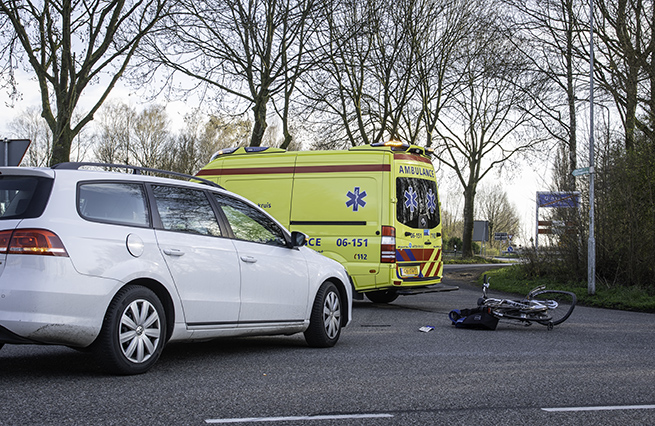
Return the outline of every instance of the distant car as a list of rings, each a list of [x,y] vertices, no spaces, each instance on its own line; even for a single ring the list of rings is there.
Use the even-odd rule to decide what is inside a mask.
[[[136,374],[146,372],[158,359],[166,342],[202,340],[227,336],[292,334],[303,332],[309,347],[330,347],[336,343],[352,315],[352,285],[344,267],[306,247],[304,233],[290,233],[273,218],[252,203],[215,185],[142,175],[83,169],[79,163],[67,163],[50,168],[22,168],[0,167],[0,344],[56,344],[91,349],[104,369],[114,374]]]

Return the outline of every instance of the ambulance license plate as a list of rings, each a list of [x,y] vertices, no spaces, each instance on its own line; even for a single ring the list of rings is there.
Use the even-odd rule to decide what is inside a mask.
[[[419,267],[417,266],[408,266],[404,267],[400,267],[400,273],[401,277],[405,278],[410,277],[415,277],[419,275]]]

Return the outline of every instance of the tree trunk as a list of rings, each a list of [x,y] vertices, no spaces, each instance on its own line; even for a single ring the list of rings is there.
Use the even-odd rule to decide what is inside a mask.
[[[475,184],[472,184],[469,178],[469,183],[464,190],[464,209],[463,214],[464,218],[463,241],[463,257],[468,258],[473,257],[473,241],[474,215],[475,188]]]
[[[292,141],[293,137],[289,130],[289,112],[291,99],[289,90],[285,90],[285,99],[283,112],[282,117],[282,126],[283,130],[284,140],[280,148],[284,149],[288,149],[288,148]]]
[[[634,146],[634,140],[636,124],[636,116],[638,89],[637,90],[638,80],[637,76],[638,72],[638,66],[631,64],[629,66],[626,84],[626,111],[625,134],[625,148],[629,151],[633,150]]]
[[[250,146],[257,147],[261,145],[267,125],[266,117],[267,111],[268,95],[262,94],[255,99],[255,104],[253,108],[254,114],[254,123]]]
[[[634,134],[636,126],[636,117],[638,85],[638,78],[640,67],[638,61],[639,47],[633,46],[630,35],[631,31],[628,22],[628,14],[627,10],[629,6],[628,1],[624,0],[619,0],[617,6],[616,30],[618,42],[627,69],[624,77],[625,91],[625,144],[626,150],[631,151],[634,146]],[[635,10],[637,22],[640,19],[641,9]],[[643,34],[639,33],[635,35],[639,37]]]
[[[288,149],[289,146],[293,140],[293,136],[289,133],[288,126],[286,122],[284,122],[283,127],[284,136],[284,140],[280,148],[284,149]]]
[[[567,186],[566,190],[575,191],[576,187],[576,180],[572,173],[577,167],[577,139],[576,135],[577,131],[576,110],[576,96],[574,82],[573,57],[573,46],[574,40],[573,25],[574,21],[573,0],[567,0],[566,5],[566,22],[567,26],[566,35],[566,70],[567,84],[566,88],[569,114],[569,138],[568,142],[569,156],[569,173],[567,179]]]
[[[59,163],[70,162],[70,152],[74,136],[69,124],[70,122],[70,117],[63,117],[62,114],[59,114],[55,123],[55,127],[51,129],[53,137],[52,154],[50,162],[51,166]]]

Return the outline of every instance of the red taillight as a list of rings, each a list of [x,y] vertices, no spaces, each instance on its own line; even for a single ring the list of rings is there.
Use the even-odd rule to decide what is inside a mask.
[[[396,255],[395,228],[390,226],[382,226],[381,249],[380,263],[396,263]]]
[[[6,254],[8,249],[9,243],[11,239],[11,236],[13,232],[12,230],[7,230],[9,231],[0,231],[0,254]]]
[[[39,229],[21,229],[12,231],[4,231],[0,232],[0,254],[27,254],[57,256],[68,256],[63,244],[57,235],[50,231]]]

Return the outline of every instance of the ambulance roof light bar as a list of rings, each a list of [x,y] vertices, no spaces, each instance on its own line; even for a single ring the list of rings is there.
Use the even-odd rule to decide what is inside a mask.
[[[386,142],[382,142],[374,143],[369,146],[374,147],[389,147],[393,150],[402,150],[420,155],[429,157],[435,154],[433,148],[424,148],[416,145],[412,145],[408,143],[393,139]]]
[[[281,152],[286,151],[283,149],[264,146],[249,146],[247,147],[235,147],[225,148],[218,151],[213,154],[210,159],[210,162],[221,156],[236,153],[256,153],[271,150],[271,152]]]
[[[384,142],[372,143],[371,146],[374,147],[384,147],[401,148],[408,149],[410,146],[410,144],[396,140],[392,140],[394,139]]]
[[[232,147],[230,148],[225,148],[217,151],[211,156],[210,161],[212,161],[219,157],[219,156],[224,155],[230,154],[237,150],[239,148],[237,147]]]

